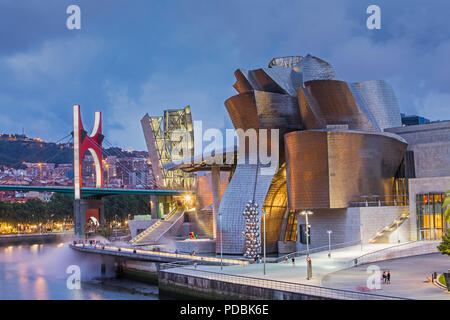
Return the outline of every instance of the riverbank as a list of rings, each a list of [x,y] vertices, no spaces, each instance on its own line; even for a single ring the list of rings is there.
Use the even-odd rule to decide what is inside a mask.
[[[0,235],[0,246],[10,245],[25,244],[34,244],[53,243],[64,239],[69,237],[68,233],[66,235],[58,233],[47,233],[45,234],[26,234],[4,235]]]

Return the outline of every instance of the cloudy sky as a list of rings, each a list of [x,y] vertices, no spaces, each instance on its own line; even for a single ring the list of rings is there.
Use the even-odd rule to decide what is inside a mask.
[[[450,119],[450,27],[448,20],[450,1],[442,0],[377,1],[353,0],[343,1],[277,0],[79,0],[2,0],[0,6],[0,132],[20,133],[23,127],[27,135],[55,141],[71,132],[72,104],[81,104],[84,126],[91,128],[94,110],[103,111],[105,134],[108,140],[122,148],[144,150],[145,144],[139,121],[145,113],[159,116],[164,109],[191,105],[194,120],[202,120],[205,127],[232,128],[223,104],[225,99],[235,94],[233,72],[238,68],[253,69],[266,66],[273,57],[310,54],[320,57],[333,65],[340,79],[353,82],[374,79],[386,79],[395,89],[403,113],[419,114],[434,120]],[[381,6],[381,30],[367,30],[366,25],[366,9],[371,3]],[[73,3],[81,7],[81,30],[68,30],[66,26],[66,8]]]

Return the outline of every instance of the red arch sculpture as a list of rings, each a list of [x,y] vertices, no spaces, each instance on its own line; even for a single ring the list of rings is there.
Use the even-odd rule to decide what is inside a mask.
[[[102,134],[102,123],[101,112],[95,112],[95,118],[94,127],[90,135],[84,128],[81,119],[80,105],[74,105],[73,109],[74,129],[73,133],[74,143],[74,186],[75,198],[76,200],[81,199],[81,192],[82,182],[81,175],[82,161],[85,154],[88,150],[94,158],[96,173],[96,187],[99,188],[103,186],[102,152],[102,142],[104,138]]]

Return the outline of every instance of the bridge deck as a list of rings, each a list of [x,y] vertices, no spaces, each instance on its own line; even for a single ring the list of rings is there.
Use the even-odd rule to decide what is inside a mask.
[[[172,190],[150,189],[137,189],[97,188],[81,188],[82,197],[97,196],[119,195],[122,194],[149,195],[169,195],[190,194],[194,193],[193,191],[183,190]],[[24,186],[4,185],[0,185],[0,190],[11,191],[22,191],[27,192],[31,191],[46,192],[53,192],[66,194],[70,195],[74,194],[74,187],[48,186]]]
[[[147,261],[168,263],[182,260],[186,261],[199,262],[203,264],[220,265],[221,261],[221,258],[212,257],[194,256],[187,254],[179,254],[167,252],[160,252],[138,249],[119,247],[108,245],[71,244],[70,247],[77,251],[88,253],[107,255],[125,258],[132,260]],[[223,264],[230,265],[247,265],[249,261],[236,259],[223,259]]]

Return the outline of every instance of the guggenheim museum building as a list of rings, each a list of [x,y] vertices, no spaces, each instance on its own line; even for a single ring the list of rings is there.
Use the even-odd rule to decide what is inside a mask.
[[[236,80],[233,86],[238,93],[225,101],[225,107],[235,129],[265,131],[270,138],[264,142],[278,147],[276,169],[269,173],[261,162],[237,161],[233,164],[218,163],[195,155],[181,164],[167,163],[164,169],[193,174],[197,171],[208,171],[199,176],[195,185],[197,197],[196,223],[201,224],[197,231],[216,240],[215,251],[227,254],[242,254],[245,248],[246,217],[242,214],[248,202],[253,201],[259,205],[258,223],[265,221],[267,252],[282,254],[306,249],[306,220],[302,212],[309,211],[310,248],[327,246],[331,234],[332,243],[343,246],[364,243],[401,242],[419,240],[439,240],[446,228],[441,205],[446,190],[450,190],[450,121],[431,122],[426,124],[404,125],[394,90],[388,83],[382,80],[373,80],[351,83],[341,80],[328,62],[309,54],[305,56],[292,56],[272,59],[267,67],[254,70],[239,69],[234,72]],[[239,156],[236,148],[221,152],[222,157]],[[278,130],[278,141],[271,141],[271,130]],[[264,236],[262,224],[258,236],[262,242]],[[253,152],[251,148],[245,147],[246,154]],[[248,138],[238,142],[245,145]]]

